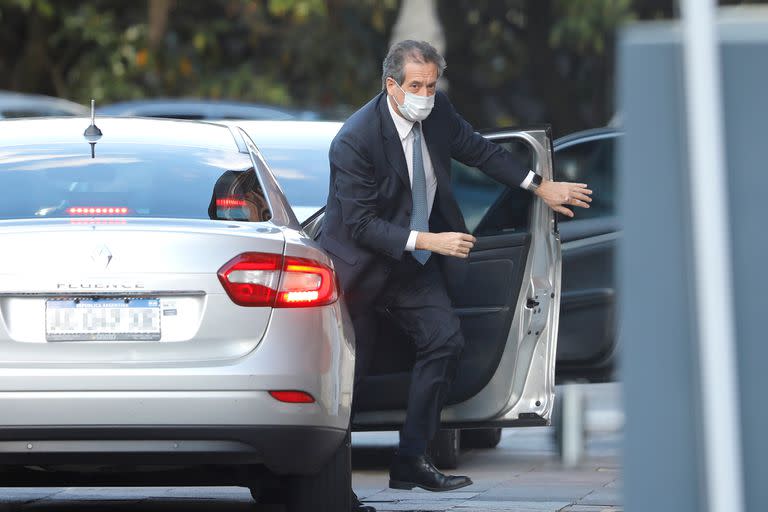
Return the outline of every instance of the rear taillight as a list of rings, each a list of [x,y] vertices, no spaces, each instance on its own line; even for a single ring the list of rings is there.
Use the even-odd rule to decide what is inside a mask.
[[[219,270],[218,275],[220,280],[231,299],[237,304],[243,306],[273,306],[275,301],[281,273],[282,255],[255,253],[244,253],[231,260]]]
[[[234,302],[240,306],[293,307],[304,307],[325,305],[336,301],[338,296],[335,275],[329,267],[317,261],[301,258],[271,254],[255,253],[244,253],[231,260],[219,270],[218,275],[223,287]]]
[[[286,257],[284,262],[282,279],[276,303],[277,307],[296,307],[328,304],[337,300],[336,283],[334,273],[330,268],[316,261],[293,257]]]

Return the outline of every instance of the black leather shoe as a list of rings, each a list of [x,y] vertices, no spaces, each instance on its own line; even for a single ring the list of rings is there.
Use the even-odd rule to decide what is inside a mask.
[[[418,487],[430,491],[437,492],[455,490],[472,484],[472,480],[465,476],[453,476],[445,475],[436,469],[430,460],[425,456],[401,456],[397,455],[390,469],[390,477],[389,488],[408,490]]]
[[[373,506],[367,505],[362,504],[355,493],[352,491],[352,505],[351,512],[376,512],[376,510]]]

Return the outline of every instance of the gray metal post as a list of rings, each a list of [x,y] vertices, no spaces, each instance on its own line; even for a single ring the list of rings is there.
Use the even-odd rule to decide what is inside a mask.
[[[625,381],[626,432],[625,463],[627,512],[763,510],[768,502],[768,487],[764,482],[768,469],[768,410],[764,394],[768,386],[768,345],[765,334],[765,297],[768,281],[764,254],[768,253],[764,201],[768,188],[766,125],[768,118],[768,10],[755,8],[720,13],[716,31],[722,71],[695,19],[687,27],[675,22],[646,24],[628,28],[622,35],[619,52],[619,100],[627,133],[619,152],[619,198],[625,227],[619,267],[622,281],[623,374]],[[685,31],[704,40],[685,47]],[[687,15],[702,4],[698,0],[685,5]],[[718,130],[718,111],[722,111],[723,129]],[[720,79],[722,94],[716,93]]]
[[[715,1],[683,0],[685,83],[689,163],[691,170],[689,182],[690,190],[696,313],[702,414],[705,483],[709,511],[743,512],[743,503],[741,465],[741,445],[738,414],[739,404],[735,373],[735,338],[732,309],[732,285],[728,212],[721,105],[720,68],[715,29]]]

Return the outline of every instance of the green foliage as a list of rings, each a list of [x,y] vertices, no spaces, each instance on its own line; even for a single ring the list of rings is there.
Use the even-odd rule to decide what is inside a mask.
[[[343,106],[341,112],[348,112],[367,100],[380,89],[380,67],[400,5],[398,0],[0,0],[0,88],[56,95],[84,102],[93,97],[102,102],[163,96],[186,96],[235,99],[314,108]],[[477,127],[552,122],[556,135],[606,123],[613,114],[613,75],[615,35],[620,25],[635,19],[670,18],[675,14],[675,0],[436,0],[447,43],[447,78],[453,103]],[[719,0],[720,4],[755,3],[767,0]]]
[[[631,0],[555,0],[555,13],[556,19],[551,28],[549,36],[550,43],[554,48],[567,47],[583,53],[594,53],[600,55],[604,54],[617,28],[629,21],[635,19]]]
[[[260,101],[285,105],[333,105],[338,103],[359,104],[379,88],[378,63],[384,54],[398,6],[398,0],[214,0],[202,2],[171,1],[166,25],[160,29],[161,38],[153,44],[147,2],[20,0],[0,0],[0,19],[5,27],[14,27],[0,35],[0,88],[47,93],[84,102],[93,97],[102,102],[160,96],[195,96]]]
[[[613,52],[615,36],[621,25],[638,17],[637,5],[652,2],[665,5],[668,12],[672,7],[672,0],[443,0],[439,5],[448,38],[448,70],[446,74],[454,104],[476,126],[505,126],[538,123],[551,123],[557,135],[604,124],[613,116]]]

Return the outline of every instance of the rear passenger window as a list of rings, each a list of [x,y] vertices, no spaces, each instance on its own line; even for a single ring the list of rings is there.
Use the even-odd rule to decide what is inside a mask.
[[[575,143],[555,151],[554,164],[555,180],[582,183],[586,183],[593,192],[590,208],[586,209],[578,208],[575,218],[582,219],[603,217],[615,215],[614,194],[614,177],[615,173],[614,164],[616,137],[612,137]],[[571,218],[560,215],[558,219],[564,223]]]
[[[494,180],[476,168],[467,166],[455,160],[452,163],[452,188],[469,231],[476,236],[484,236],[510,232],[528,232],[531,198],[531,194],[518,187],[510,188]],[[500,145],[517,156],[520,161],[524,162],[525,168],[533,168],[533,158],[531,149],[523,142],[515,140],[513,141],[499,141]]]

